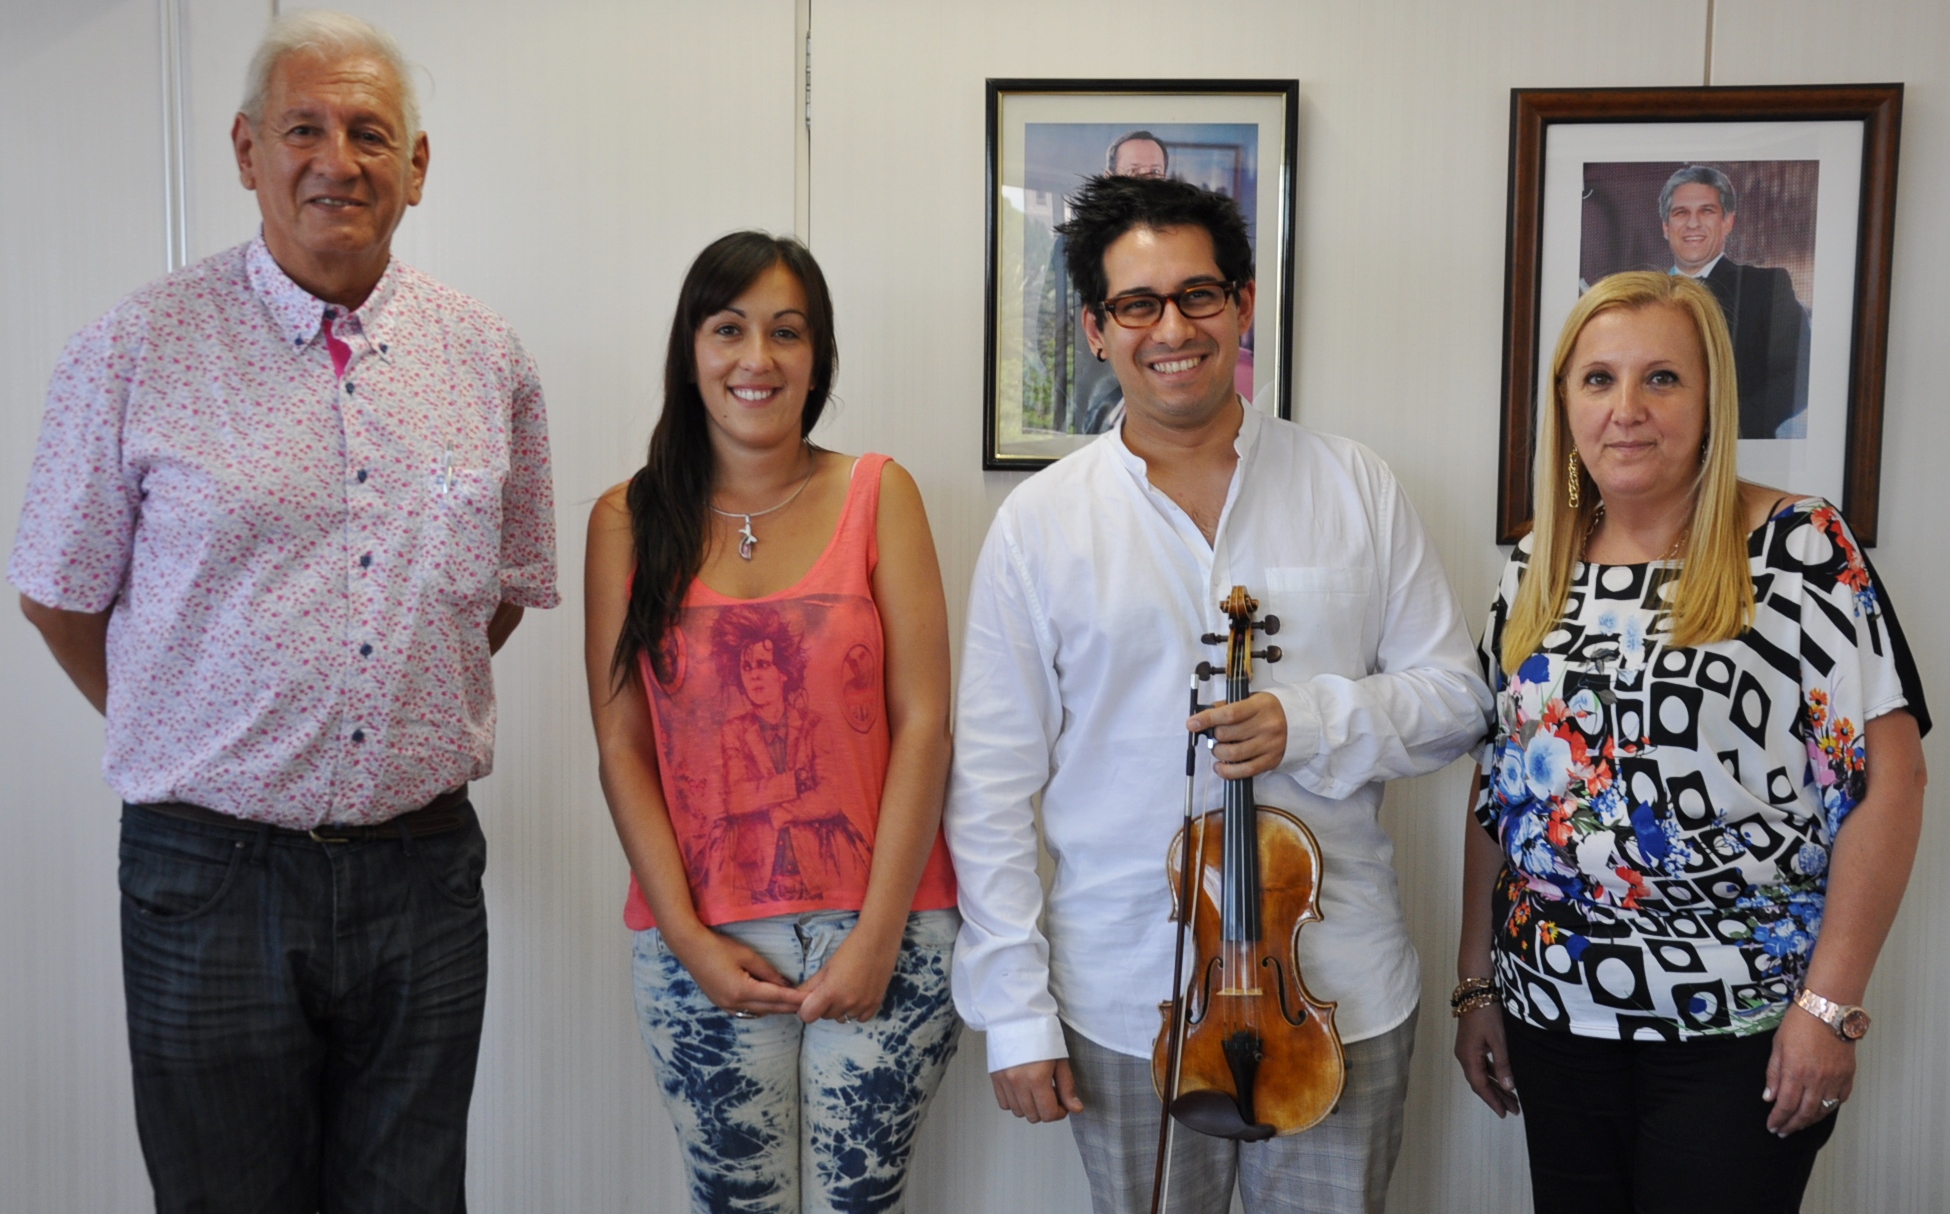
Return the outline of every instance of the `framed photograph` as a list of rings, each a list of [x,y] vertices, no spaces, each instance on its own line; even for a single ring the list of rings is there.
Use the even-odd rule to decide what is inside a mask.
[[[1710,286],[1729,322],[1740,392],[1739,464],[1742,477],[1837,502],[1863,544],[1875,543],[1890,272],[1902,85],[1547,90],[1513,90],[1498,541],[1513,543],[1530,525],[1537,411],[1549,400],[1550,363],[1561,327],[1582,291],[1607,274],[1636,268],[1691,274]]]
[[[1292,80],[1105,80],[989,79],[987,86],[987,305],[983,468],[1031,470],[1046,466],[1115,425],[1122,414],[1122,397],[1110,367],[1093,359],[1081,329],[1082,306],[1064,268],[1064,244],[1055,227],[1067,218],[1067,199],[1089,175],[1118,172],[1170,176],[1222,192],[1240,204],[1253,242],[1257,297],[1255,322],[1246,335],[1236,377],[1242,397],[1268,413],[1289,417],[1292,253],[1298,85]]]

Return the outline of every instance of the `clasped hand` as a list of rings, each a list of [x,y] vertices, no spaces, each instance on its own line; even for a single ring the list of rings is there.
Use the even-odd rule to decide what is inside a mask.
[[[829,961],[803,983],[795,986],[755,949],[737,939],[709,930],[678,954],[693,978],[715,1005],[728,1011],[750,1015],[793,1014],[808,1024],[818,1020],[865,1021],[877,1014],[897,958],[900,940],[896,936],[891,947],[877,945],[856,928],[835,950]]]
[[[1186,726],[1191,732],[1200,733],[1211,730],[1215,740],[1212,750],[1216,774],[1226,779],[1242,779],[1274,769],[1284,757],[1288,736],[1287,721],[1280,701],[1267,692],[1257,692],[1235,703],[1220,702],[1190,717]]]

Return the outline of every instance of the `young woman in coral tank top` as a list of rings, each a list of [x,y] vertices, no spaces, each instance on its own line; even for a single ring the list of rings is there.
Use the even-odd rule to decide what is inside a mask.
[[[663,407],[644,469],[600,498],[588,525],[586,658],[604,791],[633,874],[625,918],[635,931],[634,974],[641,1029],[685,1154],[695,1210],[890,1211],[902,1208],[908,1161],[923,1112],[955,1048],[958,1026],[947,983],[957,919],[954,883],[939,825],[949,750],[946,615],[939,569],[921,498],[911,476],[881,455],[846,456],[809,443],[828,396],[837,357],[828,292],[813,257],[796,242],[744,231],[707,246],[685,278],[668,346]]]

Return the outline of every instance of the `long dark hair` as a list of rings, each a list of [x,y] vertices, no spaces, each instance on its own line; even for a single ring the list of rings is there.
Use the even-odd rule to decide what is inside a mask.
[[[661,641],[681,612],[683,599],[704,558],[716,469],[706,412],[696,381],[695,340],[704,321],[733,302],[773,265],[783,265],[801,284],[807,301],[807,325],[813,352],[811,382],[801,421],[802,437],[815,427],[827,402],[837,360],[831,301],[825,279],[811,253],[795,240],[742,230],[717,239],[700,253],[687,272],[672,323],[665,364],[663,409],[650,441],[646,464],[630,480],[626,499],[632,525],[635,568],[628,611],[613,657],[612,673],[620,681],[630,676],[639,655],[647,654],[660,681],[672,676]]]

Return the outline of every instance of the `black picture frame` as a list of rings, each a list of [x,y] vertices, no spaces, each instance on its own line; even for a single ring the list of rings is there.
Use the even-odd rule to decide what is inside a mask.
[[[1559,89],[1513,89],[1511,99],[1507,247],[1497,515],[1497,542],[1514,543],[1530,527],[1540,383],[1560,326],[1543,307],[1545,248],[1562,248],[1562,232],[1547,232],[1547,158],[1556,157],[1560,175],[1576,155],[1551,150],[1552,133],[1570,131],[1574,139],[1589,138],[1577,128],[1672,125],[1675,146],[1697,140],[1697,124],[1809,124],[1860,124],[1859,181],[1821,179],[1817,198],[1825,209],[1844,201],[1855,206],[1853,231],[1852,269],[1847,281],[1850,310],[1845,322],[1846,356],[1843,394],[1838,402],[1824,394],[1820,407],[1844,410],[1829,432],[1846,438],[1840,461],[1840,505],[1861,543],[1873,546],[1877,532],[1881,441],[1892,251],[1903,85],[1896,83],[1746,87]],[[1841,324],[1832,303],[1816,300],[1816,323]],[[1818,405],[1811,387],[1804,415],[1812,416]],[[1839,352],[1844,331],[1835,330],[1829,347]],[[1672,161],[1706,161],[1703,157],[1673,156]]]
[[[1298,81],[1276,79],[988,79],[986,88],[987,166],[983,469],[1034,471],[1082,445],[1104,421],[1107,368],[1077,365],[1079,310],[1059,265],[1060,247],[1049,233],[1063,197],[1117,154],[1105,145],[1136,132],[1148,132],[1178,175],[1227,191],[1240,201],[1254,236],[1258,307],[1243,373],[1252,377],[1251,403],[1281,417],[1291,417],[1292,288],[1296,207]],[[1254,131],[1250,147],[1239,137],[1247,127]],[[1097,141],[1089,159],[1079,153]]]

